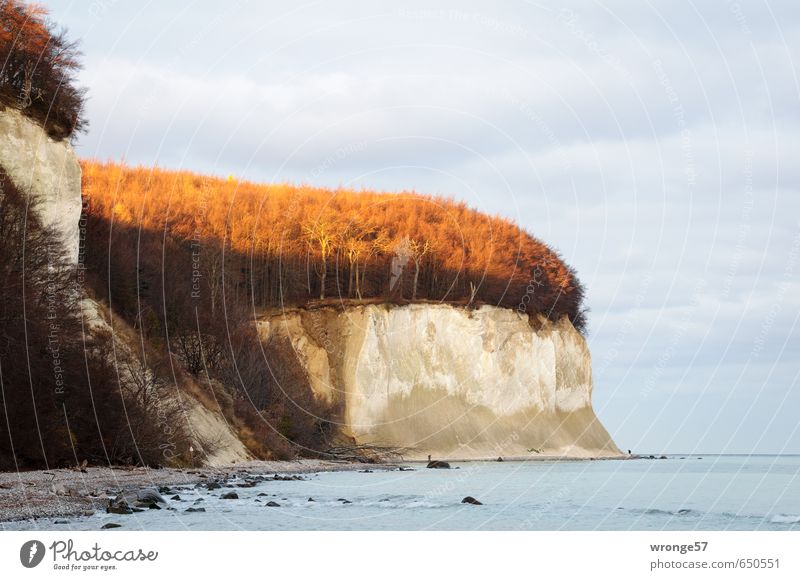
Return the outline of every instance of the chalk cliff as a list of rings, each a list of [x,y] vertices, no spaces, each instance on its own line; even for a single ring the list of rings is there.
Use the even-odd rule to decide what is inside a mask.
[[[416,304],[401,306],[376,305],[308,310],[290,309],[265,316],[258,322],[263,341],[281,335],[289,338],[307,371],[316,396],[342,403],[341,430],[361,443],[375,443],[409,448],[406,458],[433,456],[451,458],[537,457],[550,456],[617,456],[621,453],[596,417],[591,404],[592,385],[591,358],[585,341],[566,318],[555,324],[543,319],[532,325],[526,316],[509,309],[485,306],[472,310],[446,305]]]
[[[543,318],[532,324],[526,316],[510,309],[486,306],[472,309],[440,304],[421,303],[401,306],[383,305],[284,309],[257,320],[262,341],[277,336],[288,338],[298,355],[315,395],[332,403],[341,415],[327,418],[339,422],[341,433],[357,441],[405,448],[407,458],[422,458],[429,454],[450,459],[563,456],[617,456],[620,452],[593,412],[591,359],[585,340],[564,317],[556,324]],[[81,169],[68,141],[53,141],[39,125],[10,107],[0,111],[0,166],[17,187],[37,198],[36,211],[42,223],[57,230],[71,264],[78,264]],[[179,398],[196,447],[210,463],[222,464],[251,457],[220,411],[206,406],[189,394],[176,391],[170,399]],[[100,306],[88,298],[83,301],[84,320],[91,326],[106,327],[120,344],[136,353],[136,345],[116,323],[112,329]]]
[[[77,264],[79,245],[79,222],[81,211],[81,169],[76,156],[68,140],[57,141],[52,139],[40,125],[12,107],[0,111],[0,165],[20,190],[37,198],[36,211],[42,224],[58,232],[64,244],[66,255],[72,264]]]

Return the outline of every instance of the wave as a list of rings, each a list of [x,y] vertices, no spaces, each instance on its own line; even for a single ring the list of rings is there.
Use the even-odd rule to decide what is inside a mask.
[[[352,501],[357,504],[364,507],[377,507],[390,509],[399,508],[438,508],[451,507],[455,505],[461,505],[456,502],[449,502],[449,503],[433,501],[429,498],[422,496],[409,495],[407,496],[386,496],[376,499],[359,500],[358,498]]]
[[[646,509],[630,509],[629,511],[636,513],[640,513],[648,515],[684,516],[698,515],[697,511],[685,508],[683,508],[676,510],[666,510],[654,508],[650,508]]]
[[[800,515],[784,514],[776,514],[770,518],[770,523],[789,524],[795,524],[800,523]]]
[[[772,516],[734,513],[730,512],[721,512],[715,513],[689,509],[667,510],[655,508],[633,508],[626,511],[640,514],[653,516],[676,517],[687,517],[704,519],[713,518],[741,521],[748,520],[752,522],[763,522],[767,521],[772,524],[796,524],[800,523],[800,515],[794,514],[777,514]]]

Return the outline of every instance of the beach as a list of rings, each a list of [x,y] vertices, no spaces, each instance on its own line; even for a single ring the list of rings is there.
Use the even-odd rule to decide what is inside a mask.
[[[50,517],[64,517],[86,515],[105,510],[110,497],[122,492],[134,492],[141,489],[183,485],[194,485],[211,480],[227,480],[233,477],[261,476],[277,474],[290,475],[337,471],[364,470],[366,464],[312,459],[301,459],[293,461],[248,461],[221,467],[207,467],[193,468],[99,467],[22,471],[0,473],[0,522]],[[377,467],[390,469],[395,466],[382,465]]]

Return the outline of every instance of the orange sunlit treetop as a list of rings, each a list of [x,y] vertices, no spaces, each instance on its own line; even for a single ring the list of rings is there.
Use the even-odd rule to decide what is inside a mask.
[[[245,293],[255,308],[284,304],[305,304],[313,300],[351,300],[382,299],[394,302],[414,300],[497,304],[556,320],[565,314],[581,329],[585,323],[582,308],[583,290],[574,272],[551,249],[507,219],[486,215],[456,201],[412,192],[389,193],[278,184],[257,184],[230,177],[223,179],[181,171],[126,166],[121,164],[83,161],[83,189],[96,235],[112,236],[112,251],[136,251],[140,267],[158,270],[168,266],[162,261],[157,264],[147,252],[157,253],[159,261],[167,242],[172,251],[194,252],[203,271],[202,279],[213,299],[221,286]],[[142,232],[158,235],[143,249]],[[179,276],[171,267],[168,276]]]

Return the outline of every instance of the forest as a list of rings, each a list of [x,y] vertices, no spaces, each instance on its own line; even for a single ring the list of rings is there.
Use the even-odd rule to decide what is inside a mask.
[[[115,307],[141,318],[168,310],[166,305],[142,299],[142,291],[157,296],[180,296],[183,303],[205,299],[212,315],[220,308],[223,294],[227,305],[245,306],[253,311],[285,305],[351,304],[366,300],[400,304],[412,301],[443,302],[472,306],[494,304],[557,320],[566,315],[580,331],[585,328],[584,290],[574,271],[561,260],[557,253],[507,219],[485,215],[459,202],[411,192],[388,193],[279,184],[267,185],[155,168],[133,167],[107,162],[83,161],[83,189],[91,237],[89,261],[95,269],[107,270]],[[97,257],[98,247],[109,253]]]

